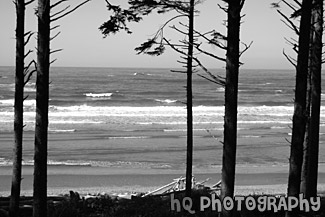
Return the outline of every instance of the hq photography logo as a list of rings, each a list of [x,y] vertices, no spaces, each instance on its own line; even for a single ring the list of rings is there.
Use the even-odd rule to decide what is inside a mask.
[[[275,213],[282,210],[285,211],[291,211],[295,209],[306,212],[316,211],[320,210],[321,204],[321,197],[313,197],[309,199],[309,200],[303,197],[305,196],[301,193],[297,199],[297,197],[273,196],[236,196],[233,198],[229,197],[225,197],[223,201],[215,194],[213,194],[209,197],[205,196],[201,196],[199,200],[195,200],[195,202],[200,204],[194,204],[193,199],[189,197],[179,198],[181,199],[175,198],[175,194],[171,194],[171,199],[170,203],[172,211],[181,212],[183,209],[191,214],[195,214],[197,210],[198,211],[203,212],[209,210],[221,212],[222,208],[228,211],[236,209],[237,211],[241,211],[245,207],[249,211],[257,210],[261,212],[270,211]]]

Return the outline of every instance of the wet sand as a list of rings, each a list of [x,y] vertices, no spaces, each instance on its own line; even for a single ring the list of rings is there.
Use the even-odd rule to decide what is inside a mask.
[[[165,169],[161,169],[117,168],[84,167],[80,166],[50,166],[48,170],[48,195],[67,194],[70,190],[77,191],[81,193],[92,193],[90,194],[103,193],[147,192],[169,183],[175,179],[185,175],[185,171]],[[286,165],[275,165],[271,166],[261,165],[242,165],[237,167],[236,182],[236,194],[282,194],[286,193],[286,189],[288,169]],[[197,182],[209,179],[206,183],[207,186],[211,186],[216,183],[221,179],[221,170],[219,165],[214,168],[200,170],[200,168],[194,168],[193,172]],[[5,196],[9,195],[11,180],[11,167],[0,167],[0,195]],[[33,183],[33,167],[29,166],[24,166],[23,170],[22,195],[31,195]],[[319,176],[318,181],[320,194],[325,190],[325,165],[319,165]]]

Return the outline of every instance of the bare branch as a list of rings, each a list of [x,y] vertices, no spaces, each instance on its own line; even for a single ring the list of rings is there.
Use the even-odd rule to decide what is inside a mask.
[[[187,73],[187,71],[173,70],[169,70],[172,72],[179,73],[183,73],[183,74]]]
[[[177,60],[178,64],[179,63],[184,65],[181,67],[186,68],[186,63],[188,62]]]
[[[51,65],[56,61],[58,60],[56,59],[52,60],[49,64]]]
[[[31,60],[33,61],[30,61],[28,65],[24,67],[24,76],[26,76],[27,71],[28,71],[32,64],[34,64],[34,68],[38,67],[37,66],[36,62],[34,61],[36,60]]]
[[[32,76],[37,70],[35,69],[31,71],[30,71],[27,76],[26,80],[24,82],[24,86],[29,82]]]
[[[185,56],[187,56],[187,54],[186,53],[182,51],[177,48],[172,44],[165,38],[162,39],[172,48],[172,49],[181,54]]]
[[[36,0],[31,0],[27,2],[26,1],[25,6],[26,6],[30,4]]]
[[[50,51],[50,55],[51,54],[62,51],[64,49],[58,49]]]
[[[30,39],[32,36],[32,34],[33,36],[35,32],[29,32],[27,35],[28,35],[27,39],[24,43],[24,45],[27,45],[30,40]],[[24,35],[26,36],[26,34]]]
[[[276,11],[289,23],[287,23],[283,21],[286,25],[290,28],[298,35],[299,35],[299,30],[297,26],[285,15],[279,10]]]
[[[297,67],[296,63],[294,63],[295,60],[291,57],[286,54],[284,50],[283,49],[283,54],[290,63],[295,67]]]
[[[297,9],[295,8],[290,4],[286,1],[284,0],[281,1],[283,2],[290,8],[294,11],[297,11]]]
[[[223,7],[219,4],[217,4],[221,10],[222,10],[226,13],[228,13],[228,9],[224,7]]]
[[[293,42],[286,38],[284,38],[288,44],[289,44],[294,48],[292,48],[297,54],[298,52],[298,44]]]
[[[59,25],[57,25],[55,26],[51,28],[50,27],[50,31],[51,31],[61,26]]]
[[[50,20],[52,22],[54,22],[64,17],[73,12],[86,3],[92,0],[85,0],[85,1],[81,3],[71,10],[65,13],[64,14]],[[65,0],[60,0],[63,1]]]
[[[247,45],[246,43],[242,42],[242,43],[244,46],[245,47],[244,50],[243,50],[239,53],[239,57],[241,57],[241,55],[247,51],[251,46],[253,42],[252,40],[250,43],[250,44]]]
[[[196,49],[202,53],[209,56],[221,61],[224,61],[225,63],[226,59],[224,58],[222,58],[211,53],[203,50],[200,48],[198,47],[200,46],[195,46]]]
[[[50,42],[51,41],[57,37],[61,32],[58,32],[57,34],[50,38]]]
[[[29,54],[33,52],[33,50],[29,50],[25,55],[24,58],[26,58]]]
[[[61,0],[56,3],[50,6],[51,9],[55,7],[64,2],[69,1],[67,0]]]
[[[193,60],[207,73],[212,79],[206,77],[202,75],[198,74],[199,76],[208,80],[219,85],[225,86],[225,81],[215,76],[205,67],[201,63],[198,58],[194,57],[193,56]]]
[[[68,6],[58,12],[55,13],[50,16],[53,17],[58,15],[62,13],[71,7],[70,6],[69,4]]]
[[[189,34],[185,32],[184,32],[176,27],[175,25],[169,27],[179,32],[180,33],[184,34],[185,35]]]

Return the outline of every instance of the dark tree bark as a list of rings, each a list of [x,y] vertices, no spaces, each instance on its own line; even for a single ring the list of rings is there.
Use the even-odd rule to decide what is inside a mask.
[[[303,192],[307,198],[317,196],[317,189],[318,167],[319,143],[319,126],[320,120],[321,86],[321,79],[322,57],[322,53],[323,15],[323,0],[313,0],[313,5],[311,23],[311,38],[310,59],[309,57],[310,65],[310,74],[311,78],[310,82],[311,88],[311,104],[309,126],[309,136],[308,145],[306,151],[307,155],[306,158],[307,162],[306,169],[306,177],[305,184],[303,188]]]
[[[306,101],[307,83],[308,65],[309,53],[310,31],[311,9],[311,5],[312,1],[308,0],[303,0],[302,5],[301,11],[302,11],[300,24],[299,47],[297,62],[296,73],[296,80],[295,97],[294,108],[293,121],[292,136],[290,154],[290,163],[288,183],[288,196],[293,196],[297,197],[299,195],[300,189],[301,174],[303,158],[303,144],[305,135],[306,121]],[[290,215],[289,211],[287,214]]]
[[[14,116],[14,137],[13,160],[13,169],[11,190],[10,207],[10,216],[15,217],[19,215],[19,205],[21,184],[22,174],[22,157],[23,129],[23,112],[24,90],[24,46],[24,34],[25,12],[25,0],[15,0],[16,10],[16,14],[17,18],[16,23],[16,58],[15,81],[15,93]]]
[[[311,72],[310,70],[311,66],[309,66],[309,69],[307,77],[307,85],[306,104],[306,120],[305,137],[303,145],[303,158],[301,176],[300,188],[300,192],[305,193],[306,191],[306,187],[308,176],[309,154],[309,150],[308,148],[310,144],[310,132],[311,130],[310,125],[310,121],[311,97]],[[310,60],[309,63],[310,65]]]
[[[221,197],[222,201],[225,197],[229,197],[233,198],[234,191],[236,159],[237,139],[237,113],[238,85],[239,63],[239,57],[240,29],[241,11],[244,1],[240,0],[228,1],[227,22],[227,43],[226,66],[225,102],[224,132],[222,167]],[[226,211],[223,207],[222,214],[224,217],[228,216],[232,216],[232,211]]]
[[[191,195],[192,185],[192,172],[193,150],[193,113],[192,109],[193,105],[192,98],[193,98],[192,89],[192,76],[193,54],[193,44],[194,40],[193,36],[194,32],[194,0],[190,0],[189,19],[188,40],[188,44],[187,67],[187,153],[186,176],[186,195],[189,196]]]
[[[38,0],[38,7],[37,14],[38,18],[37,65],[36,95],[36,115],[35,138],[34,168],[34,184],[33,188],[34,196],[34,208],[33,217],[42,217],[47,216],[47,152],[48,116],[49,94],[49,69],[50,63],[49,59],[50,53],[50,0]]]

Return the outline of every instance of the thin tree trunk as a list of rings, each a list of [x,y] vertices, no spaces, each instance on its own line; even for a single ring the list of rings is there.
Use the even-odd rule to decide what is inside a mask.
[[[236,160],[237,138],[237,113],[238,85],[239,63],[239,53],[240,31],[240,21],[241,17],[240,14],[243,2],[240,0],[235,0],[233,1],[228,1],[228,10],[227,43],[226,66],[225,102],[224,132],[223,154],[222,163],[222,173],[221,196],[222,201],[225,197],[229,197],[233,198],[234,193],[235,175]],[[223,206],[222,216],[232,216],[232,211],[226,211]]]
[[[310,131],[310,143],[308,147],[308,168],[306,188],[306,197],[315,197],[317,194],[318,163],[319,141],[319,130],[320,114],[321,92],[321,81],[322,49],[323,19],[323,0],[314,0],[313,3],[314,7],[312,13],[312,19],[311,19],[313,31],[311,41],[311,58],[310,56],[311,64],[311,108]]]
[[[309,150],[308,148],[310,144],[310,133],[311,135],[310,129],[311,131],[310,124],[310,119],[311,99],[311,74],[310,69],[311,67],[309,65],[309,69],[307,77],[307,86],[306,105],[306,120],[305,137],[303,145],[303,158],[301,174],[300,191],[301,192],[305,194],[306,194],[306,187],[308,176],[309,155]],[[309,63],[310,65],[310,60]]]
[[[297,62],[296,73],[296,78],[295,99],[294,106],[293,123],[291,144],[290,155],[289,176],[288,181],[288,196],[298,197],[300,190],[301,175],[303,159],[303,144],[305,135],[306,123],[306,102],[307,82],[309,54],[310,30],[311,12],[311,8],[312,0],[303,0],[301,9],[302,11],[300,24],[299,47]],[[287,212],[286,216],[296,216],[295,211]]]
[[[193,57],[192,59],[193,53],[193,44],[194,40],[193,36],[194,24],[194,0],[190,0],[189,22],[188,45],[187,68],[187,154],[186,177],[186,195],[189,196],[191,195],[192,183],[192,172],[193,150],[193,113],[192,109],[193,105],[192,98],[192,69]]]
[[[24,84],[24,34],[25,12],[25,0],[18,0],[15,2],[16,8],[17,21],[16,26],[16,60],[15,83],[15,93],[14,116],[14,137],[13,160],[13,169],[11,190],[10,207],[10,217],[17,217],[19,214],[19,206],[22,172],[22,159],[23,127],[23,114]]]
[[[295,98],[294,107],[293,122],[292,137],[290,155],[290,163],[288,185],[288,196],[298,196],[300,189],[301,174],[303,155],[303,145],[305,133],[306,121],[306,98],[307,86],[308,64],[309,51],[310,33],[311,5],[311,0],[303,0],[302,5],[302,12],[300,24],[299,46],[299,50],[296,71],[296,79]]]
[[[50,45],[50,0],[38,0],[38,30],[37,63],[37,69],[36,92],[36,115],[35,138],[34,168],[34,183],[33,187],[34,199],[34,208],[33,217],[42,217],[47,216],[47,144],[48,122],[49,87],[49,67]]]

